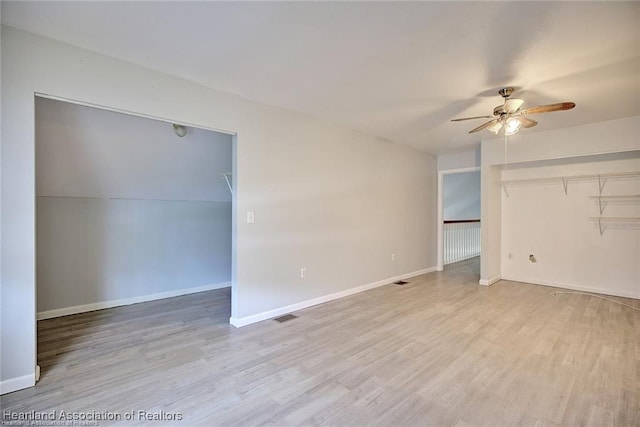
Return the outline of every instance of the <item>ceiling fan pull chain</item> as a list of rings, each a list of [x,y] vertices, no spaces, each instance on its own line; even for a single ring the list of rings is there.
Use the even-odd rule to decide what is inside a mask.
[[[503,178],[504,180],[504,175],[506,174],[508,167],[508,135],[506,131],[504,134],[504,159]]]

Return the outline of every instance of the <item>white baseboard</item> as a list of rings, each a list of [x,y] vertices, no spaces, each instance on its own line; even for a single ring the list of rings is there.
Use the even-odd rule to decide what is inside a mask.
[[[378,281],[357,287],[319,297],[271,310],[240,318],[230,317],[230,324],[236,327],[241,327],[269,319],[316,305],[352,295],[392,283],[393,281],[406,279],[436,271],[437,267],[433,267],[416,271]]]
[[[122,299],[99,302],[57,309],[39,312],[37,314],[37,319],[40,320],[75,314],[120,306],[121,306],[167,298],[219,289],[231,286],[230,282],[223,282],[221,283],[212,284],[196,287],[169,291],[128,298]]]
[[[0,394],[4,394],[35,386],[36,381],[35,378],[35,371],[34,373],[19,377],[6,380],[0,381]]]
[[[621,292],[613,290],[584,286],[580,285],[563,283],[542,281],[534,279],[526,278],[515,276],[503,276],[502,279],[510,281],[519,282],[550,287],[560,288],[579,291],[601,294],[635,299],[640,299],[640,293],[635,294],[626,292]]]
[[[488,279],[480,279],[479,281],[479,285],[485,286],[489,286],[501,280],[501,276],[495,276],[491,278],[487,280]]]

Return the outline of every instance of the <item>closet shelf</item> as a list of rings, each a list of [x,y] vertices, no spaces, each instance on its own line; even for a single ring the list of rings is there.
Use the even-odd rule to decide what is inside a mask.
[[[603,195],[597,196],[591,196],[589,197],[593,199],[610,200],[636,200],[640,201],[640,194],[636,195],[611,195],[601,196]]]
[[[632,171],[630,172],[623,172],[613,173],[597,174],[562,176],[523,179],[509,180],[503,180],[502,183],[506,196],[508,197],[507,186],[511,185],[528,184],[562,183],[564,190],[566,196],[568,192],[568,183],[572,181],[598,181],[598,189],[601,194],[607,179],[627,179],[640,178],[640,171]]]
[[[640,226],[640,217],[589,217],[589,220],[598,222],[600,233],[602,235],[607,227],[606,228],[607,223],[612,224],[628,224],[632,225],[636,224]]]
[[[61,196],[43,195],[39,195],[38,198],[65,199],[73,199],[96,200],[109,200],[132,201],[146,201],[169,202],[186,202],[209,203],[219,203],[218,201],[206,200],[174,199],[147,198],[138,198],[116,197],[100,197],[78,196]]]
[[[542,182],[561,182],[564,180],[568,181],[589,180],[596,180],[600,178],[629,178],[640,177],[640,171],[635,171],[631,172],[624,172],[614,173],[598,174],[582,175],[562,176],[539,178],[522,179],[512,180],[502,180],[503,184],[533,183]]]
[[[598,204],[601,216],[603,214],[605,209],[609,203],[616,204],[629,203],[640,202],[640,194],[636,195],[608,195],[590,196],[590,198],[598,200]]]
[[[610,222],[640,222],[640,217],[589,217],[590,220],[594,220]]]

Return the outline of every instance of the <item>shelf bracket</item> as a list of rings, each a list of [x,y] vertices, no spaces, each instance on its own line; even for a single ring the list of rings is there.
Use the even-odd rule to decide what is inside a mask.
[[[506,185],[503,182],[502,187],[504,192],[507,198],[509,197],[509,196]]]
[[[562,181],[565,194],[566,195],[568,195],[568,182],[567,178],[563,177],[562,176]]]
[[[231,173],[225,173],[221,174],[221,177],[225,179],[226,182],[228,187],[231,194],[233,194],[233,191],[232,186],[229,179],[229,176],[231,176]]]
[[[601,197],[598,197],[598,199],[600,215],[602,215],[607,205],[607,201],[603,202]]]
[[[601,175],[598,175],[598,180],[599,194],[602,195],[603,190],[606,183],[606,178],[602,178]]]

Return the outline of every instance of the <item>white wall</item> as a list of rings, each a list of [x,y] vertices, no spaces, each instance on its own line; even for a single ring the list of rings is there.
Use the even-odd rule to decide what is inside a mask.
[[[481,172],[481,255],[480,261],[481,267],[481,276],[478,284],[487,286],[496,282],[500,279],[501,229],[502,225],[501,218],[501,170],[499,166],[483,165]]]
[[[561,182],[551,183],[531,183],[508,186],[508,198],[503,191],[502,200],[502,278],[532,283],[547,284],[608,294],[640,298],[640,223],[610,223],[601,235],[597,222],[588,218],[601,216],[598,201],[592,197],[599,195],[598,181],[594,180],[570,181],[566,196]],[[503,178],[508,180],[630,172],[640,172],[640,157],[631,159],[512,169],[503,172]],[[602,190],[602,195],[640,195],[640,176],[634,179],[607,179]],[[640,217],[640,201],[613,200],[605,207],[602,217]],[[529,254],[534,254],[537,262],[529,262]]]
[[[480,171],[467,172],[457,173],[443,175],[443,192],[444,220],[457,220],[480,219]]]
[[[294,113],[225,94],[180,79],[4,26],[2,40],[2,200],[3,204],[2,275],[2,378],[4,391],[32,385],[35,365],[35,293],[34,92],[39,92],[93,104],[236,132],[234,192],[237,212],[232,219],[235,227],[232,316],[241,321],[291,305],[435,266],[436,196],[436,162],[433,156]],[[250,210],[255,212],[255,224],[247,224],[244,219]],[[308,268],[308,278],[299,279],[300,267]],[[390,253],[397,253],[397,262],[391,262]]]
[[[508,163],[516,163],[548,160],[553,159],[571,159],[576,157],[638,150],[640,146],[640,116],[633,116],[607,121],[553,130],[536,132],[528,132],[524,130],[509,138],[507,154]],[[482,166],[489,165],[500,165],[505,163],[504,138],[494,138],[482,141],[481,152]],[[579,112],[580,104],[575,108]]]
[[[174,134],[171,124],[37,97],[36,104],[37,279],[37,311],[44,317],[67,314],[111,305],[120,300],[137,301],[153,295],[183,293],[191,290],[227,286],[231,279],[231,195],[220,173],[231,172],[232,137],[226,134],[190,128],[186,136],[181,139]]]
[[[531,133],[524,131],[508,139],[507,161],[511,170],[519,166],[545,166],[555,163],[564,165],[586,163],[594,160],[594,156],[605,156],[609,153],[620,153],[640,150],[640,116],[631,117],[556,130]],[[505,267],[502,262],[502,233],[507,232],[501,219],[503,198],[501,184],[502,166],[505,162],[504,142],[502,138],[482,141],[482,237],[481,282],[488,284],[499,280]],[[564,277],[569,284],[580,280]],[[619,251],[628,250],[619,247]],[[563,238],[561,234],[555,238]]]
[[[442,154],[437,157],[437,166],[439,171],[453,170],[458,169],[467,169],[481,166],[481,148],[452,153]]]

